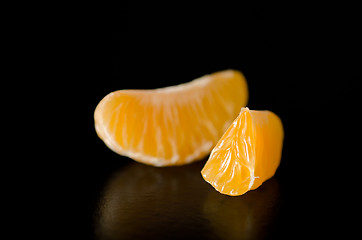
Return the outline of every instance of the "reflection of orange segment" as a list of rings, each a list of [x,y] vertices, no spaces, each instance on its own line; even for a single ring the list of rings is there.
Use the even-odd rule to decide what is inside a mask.
[[[128,156],[140,162],[156,166],[181,165],[200,159],[208,154],[239,112],[240,108],[246,105],[248,97],[248,92],[246,80],[240,72],[232,70],[227,70],[207,75],[185,84],[153,90],[122,90],[110,93],[98,104],[94,114],[96,132],[108,147],[119,154]]]
[[[218,191],[224,194],[231,195],[241,195],[250,190],[256,189],[265,181],[274,175],[279,165],[281,157],[284,133],[282,123],[278,116],[269,111],[253,111],[246,108],[242,108],[240,113],[221,138],[211,153],[209,158],[201,172],[204,179],[208,182]]]

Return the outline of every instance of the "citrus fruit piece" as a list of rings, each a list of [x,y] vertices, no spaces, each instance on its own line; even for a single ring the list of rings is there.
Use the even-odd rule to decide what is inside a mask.
[[[248,90],[245,78],[241,72],[233,70],[225,70],[201,77],[188,83],[163,88],[148,90],[121,90],[110,93],[100,101],[94,112],[95,128],[98,135],[110,149],[119,154],[127,156],[137,161],[154,166],[167,166],[187,164],[205,157],[215,145],[224,132],[239,113],[241,107],[246,105],[248,98]]]
[[[201,172],[203,178],[221,193],[232,196],[241,195],[250,190],[256,189],[265,181],[274,175],[280,163],[281,158],[284,134],[283,126],[279,117],[271,111],[254,111],[247,108],[242,108],[238,116],[226,131],[214,148]]]

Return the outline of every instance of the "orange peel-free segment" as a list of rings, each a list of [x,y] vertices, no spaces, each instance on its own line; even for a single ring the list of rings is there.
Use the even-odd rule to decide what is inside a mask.
[[[193,162],[206,156],[215,145],[224,132],[239,113],[241,107],[246,105],[248,98],[248,90],[245,78],[239,71],[231,70],[225,70],[201,77],[188,83],[152,90],[120,90],[109,94],[100,101],[94,112],[95,128],[98,135],[110,149],[119,154],[127,156],[137,161],[154,166],[165,166],[180,165]]]
[[[209,183],[218,191],[223,194],[234,196],[243,194],[250,190],[256,189],[265,181],[274,175],[280,163],[281,158],[284,134],[282,122],[278,116],[270,111],[256,111],[246,108],[242,108],[238,116],[223,135],[212,151],[209,158],[201,172],[204,179]]]

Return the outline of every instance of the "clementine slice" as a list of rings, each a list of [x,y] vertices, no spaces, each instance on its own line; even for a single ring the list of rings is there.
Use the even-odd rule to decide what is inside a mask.
[[[218,192],[228,195],[234,196],[243,194],[250,190],[256,189],[265,181],[274,175],[280,163],[281,158],[284,134],[282,122],[278,116],[272,112],[268,111],[254,111],[247,108],[241,108],[241,112],[221,138],[212,151],[209,158],[201,172],[204,179],[214,187]]]
[[[174,86],[150,90],[121,90],[110,93],[99,102],[94,114],[95,128],[98,135],[110,149],[119,154],[127,156],[137,161],[154,166],[166,166],[186,164],[205,157],[215,145],[224,132],[239,113],[240,108],[246,105],[248,98],[248,90],[246,81],[241,72],[233,70],[226,70],[201,77],[190,82]]]

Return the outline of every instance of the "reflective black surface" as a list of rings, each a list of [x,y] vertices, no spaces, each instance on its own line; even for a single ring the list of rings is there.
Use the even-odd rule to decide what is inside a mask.
[[[95,218],[95,234],[100,239],[143,239],[148,236],[154,239],[192,239],[196,236],[201,239],[262,239],[266,236],[270,236],[273,232],[273,227],[277,224],[276,217],[280,207],[280,186],[277,178],[273,178],[265,183],[258,190],[252,191],[240,197],[230,197],[219,193],[202,179],[200,172],[205,162],[201,161],[187,166],[171,168],[157,168],[133,162],[129,163],[117,171],[107,180],[98,203]]]

